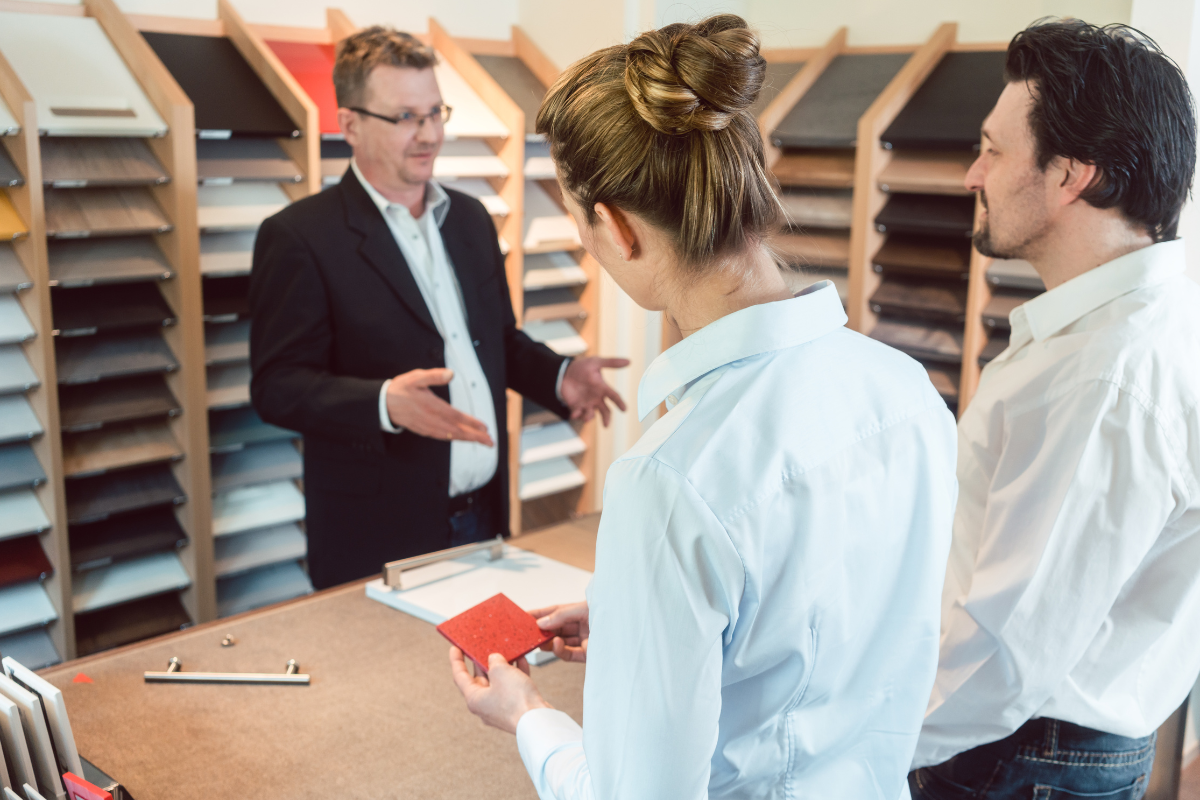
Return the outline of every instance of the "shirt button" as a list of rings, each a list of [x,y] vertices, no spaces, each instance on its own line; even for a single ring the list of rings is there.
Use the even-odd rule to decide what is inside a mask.
[[[667,399],[672,405],[676,405],[679,401],[677,397],[673,394],[668,395]]]

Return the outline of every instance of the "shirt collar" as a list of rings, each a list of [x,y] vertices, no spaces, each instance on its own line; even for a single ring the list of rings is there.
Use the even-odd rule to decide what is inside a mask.
[[[739,360],[805,343],[845,325],[847,318],[833,282],[826,280],[809,287],[790,299],[751,306],[718,319],[661,353],[650,365],[642,377],[638,392],[638,415],[642,420],[671,393],[715,369]]]
[[[438,227],[442,226],[449,210],[450,198],[443,188],[435,182],[429,181],[426,185],[426,213],[431,213]],[[358,167],[355,160],[351,158],[351,167],[355,175],[373,202],[384,215],[391,208],[403,208],[407,212],[407,208],[399,204],[391,202],[385,197],[369,182],[365,178]]]

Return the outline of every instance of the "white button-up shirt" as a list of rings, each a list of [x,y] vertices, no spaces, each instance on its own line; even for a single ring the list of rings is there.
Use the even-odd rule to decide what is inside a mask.
[[[605,798],[610,800],[810,797],[896,800],[908,794],[905,780],[936,665],[939,597],[955,501],[953,418],[916,361],[850,330],[835,288],[827,280],[793,299],[746,308],[715,321],[657,357],[642,379],[637,400],[643,417],[671,394],[679,401],[607,473],[593,582],[589,590],[591,624],[582,730],[560,711],[541,709],[523,714],[516,731],[520,752],[541,798]]]
[[[959,424],[959,499],[943,600],[943,633],[939,671],[913,765],[936,765],[965,750],[1006,737],[1032,717],[1048,717],[1127,737],[1148,736],[1183,702],[1200,668],[1200,286],[1184,277],[1184,243],[1176,241],[1149,246],[1091,270],[1021,305],[1011,313],[1011,346],[984,370],[979,389]]]

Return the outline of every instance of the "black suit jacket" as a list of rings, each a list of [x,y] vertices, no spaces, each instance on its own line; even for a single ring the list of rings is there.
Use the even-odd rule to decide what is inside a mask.
[[[264,222],[257,235],[250,283],[252,403],[265,421],[303,433],[310,573],[318,589],[378,572],[384,562],[448,547],[450,443],[409,433],[387,434],[379,427],[378,396],[383,381],[411,370],[444,367],[444,345],[418,287],[385,220],[351,170],[337,186],[297,202]],[[508,444],[505,388],[511,388],[566,417],[567,409],[556,399],[555,386],[563,358],[517,329],[493,221],[477,199],[449,189],[450,207],[440,231],[462,290],[469,330],[492,394],[499,431],[497,474],[488,486],[486,535],[508,531]],[[449,387],[435,387],[434,392],[449,402]]]

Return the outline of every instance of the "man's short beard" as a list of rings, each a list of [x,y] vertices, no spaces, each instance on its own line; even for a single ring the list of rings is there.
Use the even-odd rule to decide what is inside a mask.
[[[998,259],[1011,259],[1018,256],[997,249],[993,241],[988,223],[984,221],[976,232],[972,235],[972,242],[976,250],[982,255],[989,258]]]

